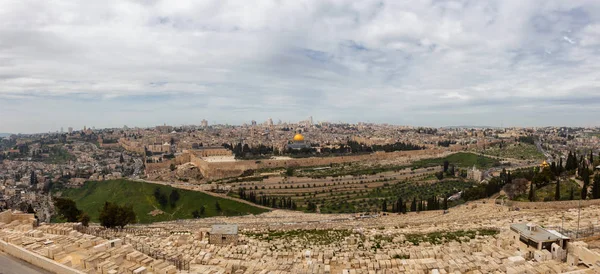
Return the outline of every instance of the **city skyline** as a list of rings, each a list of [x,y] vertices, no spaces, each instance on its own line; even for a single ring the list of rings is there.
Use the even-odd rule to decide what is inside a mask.
[[[0,12],[0,132],[31,133],[88,125],[104,128],[126,125],[146,127],[163,124],[199,124],[204,117],[211,123],[241,124],[252,120],[263,121],[269,118],[297,121],[312,115],[319,121],[367,122],[436,127],[460,125],[495,126],[597,126],[596,118],[600,112],[600,83],[596,72],[600,69],[600,3],[596,1],[479,1],[421,1],[417,2],[381,1],[330,1],[235,3],[212,1],[171,3],[166,1],[112,1],[95,4],[71,2],[21,1],[7,0]]]

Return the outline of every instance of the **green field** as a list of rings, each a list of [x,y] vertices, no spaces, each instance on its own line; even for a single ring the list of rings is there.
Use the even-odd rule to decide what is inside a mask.
[[[446,160],[452,165],[463,168],[469,168],[475,166],[480,169],[486,169],[500,164],[498,160],[488,157],[471,153],[464,152],[460,152],[448,156],[443,158],[439,158],[425,159],[417,161],[413,163],[413,168],[429,167],[443,165],[444,161]]]
[[[545,159],[544,155],[539,151],[535,145],[524,143],[516,143],[518,144],[505,145],[501,148],[497,145],[484,150],[481,152],[487,155],[505,158],[510,158],[524,160],[541,160]]]
[[[168,196],[174,188],[169,186],[124,180],[112,180],[100,182],[86,182],[81,188],[75,189],[68,189],[62,190],[62,197],[67,197],[73,199],[76,203],[78,208],[89,214],[93,222],[97,222],[100,209],[106,201],[113,202],[120,204],[132,204],[139,223],[147,223],[180,219],[193,219],[192,212],[204,206],[205,211],[202,217],[221,216],[234,216],[250,214],[259,214],[267,211],[267,210],[230,200],[216,197],[199,192],[177,189],[180,195],[179,199],[173,208],[168,204],[163,208],[154,197],[155,188],[159,188],[161,192]],[[164,211],[164,213],[154,216],[148,214],[157,209]],[[221,212],[217,211],[216,206],[217,200],[222,210]]]

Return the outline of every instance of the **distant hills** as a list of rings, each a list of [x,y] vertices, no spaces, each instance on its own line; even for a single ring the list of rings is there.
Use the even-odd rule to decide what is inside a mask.
[[[5,137],[12,135],[12,133],[0,133],[0,138]]]
[[[466,125],[462,126],[446,126],[441,128],[448,129],[458,129],[465,128],[482,129],[499,129],[502,127],[486,126],[473,126]]]

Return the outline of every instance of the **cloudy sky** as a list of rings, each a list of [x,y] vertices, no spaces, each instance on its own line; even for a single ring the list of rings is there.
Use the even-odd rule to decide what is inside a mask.
[[[199,124],[203,118],[213,123],[240,124],[254,119],[260,122],[270,117],[287,121],[303,120],[312,115],[315,121],[380,122],[409,125],[441,126],[450,125],[532,126],[551,125],[600,126],[600,1],[499,0],[495,1],[420,1],[270,0],[236,1],[212,0],[178,1],[144,0],[132,1],[116,0],[94,1],[0,0],[0,132],[42,132],[70,127],[105,127]]]

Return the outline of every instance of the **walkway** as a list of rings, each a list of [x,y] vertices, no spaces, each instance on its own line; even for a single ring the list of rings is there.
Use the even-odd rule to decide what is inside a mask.
[[[21,260],[8,255],[0,251],[0,274],[50,274],[50,272],[46,271]]]

